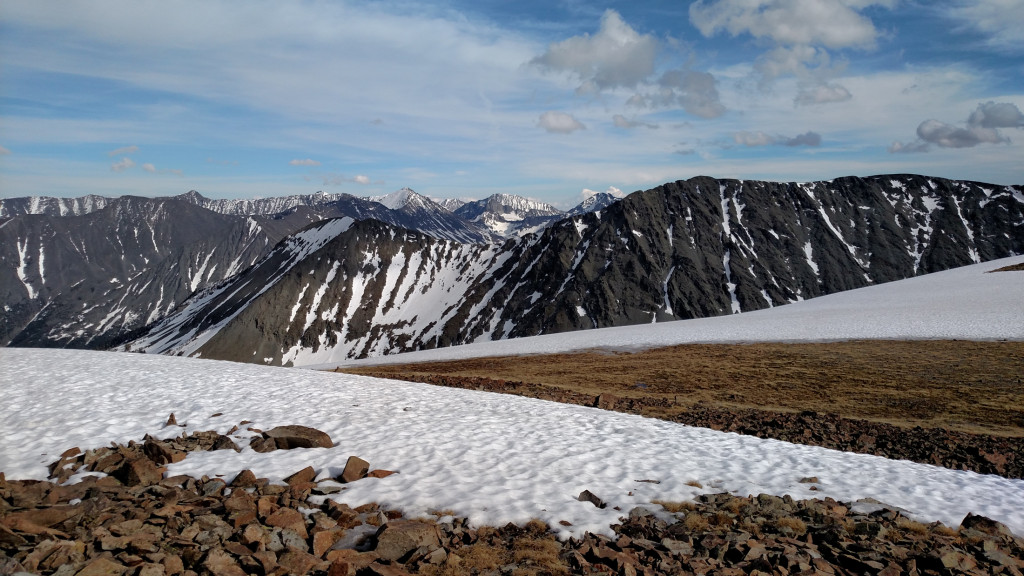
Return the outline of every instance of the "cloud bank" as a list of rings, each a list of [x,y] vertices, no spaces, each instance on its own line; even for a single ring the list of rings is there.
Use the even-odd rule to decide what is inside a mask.
[[[949,124],[935,119],[929,119],[920,123],[916,132],[918,139],[909,143],[895,142],[888,149],[890,153],[913,153],[928,152],[932,144],[941,148],[971,148],[984,143],[997,144],[1007,144],[1011,141],[999,129],[1024,127],[1024,115],[1015,104],[1003,102],[999,103],[991,101],[979,105],[975,111],[971,113],[964,127]]]

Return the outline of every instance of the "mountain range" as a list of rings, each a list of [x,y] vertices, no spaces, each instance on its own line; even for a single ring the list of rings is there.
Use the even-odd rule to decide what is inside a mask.
[[[195,191],[169,198],[87,196],[79,198],[30,197],[0,200],[0,292],[3,296],[0,344],[22,346],[106,348],[133,336],[136,332],[168,314],[198,290],[223,281],[263,259],[282,239],[313,223],[334,218],[381,221],[397,229],[411,229],[441,239],[470,244],[497,241],[502,237],[486,226],[459,216],[432,200],[406,188],[373,200],[345,194],[318,194],[243,200],[208,199]],[[505,215],[510,210],[499,201],[487,200],[487,205]],[[483,219],[492,217],[483,209],[474,215]],[[531,202],[515,197],[502,197],[511,202]]]
[[[908,175],[890,175],[804,183],[721,180],[703,177],[669,183],[622,199],[597,195],[567,214],[535,201],[504,195],[462,204],[453,211],[406,188],[375,199],[323,194],[254,200],[210,200],[194,192],[169,198],[12,199],[0,203],[0,292],[4,297],[0,344],[104,349],[125,346],[134,350],[276,364],[310,363],[325,357],[359,357],[556,332],[710,316],[753,310],[1024,252],[1024,194],[1022,188]]]
[[[275,364],[304,364],[540,334],[728,314],[776,306],[821,295],[1024,253],[1024,194],[1020,186],[1000,186],[911,175],[894,175],[803,183],[782,183],[694,178],[635,193],[600,210],[565,218],[539,231],[497,243],[465,244],[369,220],[324,221],[314,224],[279,245],[253,267],[193,296],[174,312],[144,330],[128,346],[133,350]]]

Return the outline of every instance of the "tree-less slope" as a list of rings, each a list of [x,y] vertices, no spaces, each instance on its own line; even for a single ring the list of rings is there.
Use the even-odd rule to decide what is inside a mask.
[[[635,193],[601,211],[568,218],[540,232],[497,245],[463,245],[370,221],[356,223],[324,243],[322,247],[274,272],[275,283],[243,303],[236,300],[228,319],[218,303],[236,292],[238,283],[253,282],[243,274],[171,315],[135,344],[149,351],[271,363],[312,363],[329,358],[360,357],[473,342],[594,328],[711,316],[753,310],[1024,252],[1024,193],[1018,188],[904,175],[804,183],[778,183],[694,178]],[[215,328],[198,335],[184,326],[198,322]]]

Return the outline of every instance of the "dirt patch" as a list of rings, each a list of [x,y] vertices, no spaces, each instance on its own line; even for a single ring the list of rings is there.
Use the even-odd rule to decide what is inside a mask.
[[[684,345],[630,353],[597,352],[470,359],[461,361],[347,368],[343,372],[418,380],[429,375],[475,377],[543,385],[555,389],[595,396],[606,394],[644,401],[641,414],[668,419],[696,405],[730,409],[751,409],[784,412],[812,411],[908,427],[940,428],[965,432],[1024,437],[1024,342],[952,341],[857,341],[826,343],[777,343]]]
[[[1000,268],[989,272],[995,272],[1018,271],[1024,271],[1024,263],[1019,263],[1021,264],[1012,265]]]

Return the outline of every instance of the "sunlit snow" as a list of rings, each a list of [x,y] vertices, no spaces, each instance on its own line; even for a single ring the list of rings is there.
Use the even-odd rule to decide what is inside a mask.
[[[377,468],[399,471],[391,477],[357,481],[331,497],[355,505],[375,501],[414,516],[448,508],[478,524],[500,525],[539,517],[565,536],[588,531],[606,533],[628,509],[657,500],[679,500],[712,492],[788,494],[796,498],[874,499],[906,510],[913,518],[956,526],[969,511],[996,519],[1024,534],[1024,481],[701,429],[643,417],[519,397],[338,374],[164,356],[63,350],[1,349],[3,394],[0,398],[0,469],[9,478],[46,478],[46,465],[71,446],[87,448],[140,439],[148,432],[160,438],[208,428],[224,432],[245,419],[259,429],[298,423],[327,431],[337,444],[334,448],[257,453],[249,449],[193,453],[167,473],[232,477],[245,467],[276,482],[310,464],[324,477],[339,474],[349,455],[359,455]],[[994,268],[1024,262],[1024,256],[755,312],[719,318],[465,346],[455,354],[522,353],[597,346],[634,347],[686,341],[801,340],[873,337],[1024,338],[1024,283],[1020,272],[985,274]],[[575,499],[586,488],[609,503],[605,510]],[[185,428],[162,427],[171,411]],[[798,480],[816,475],[818,491]],[[452,351],[438,350],[418,356],[440,358]],[[244,430],[236,441],[246,447]]]

